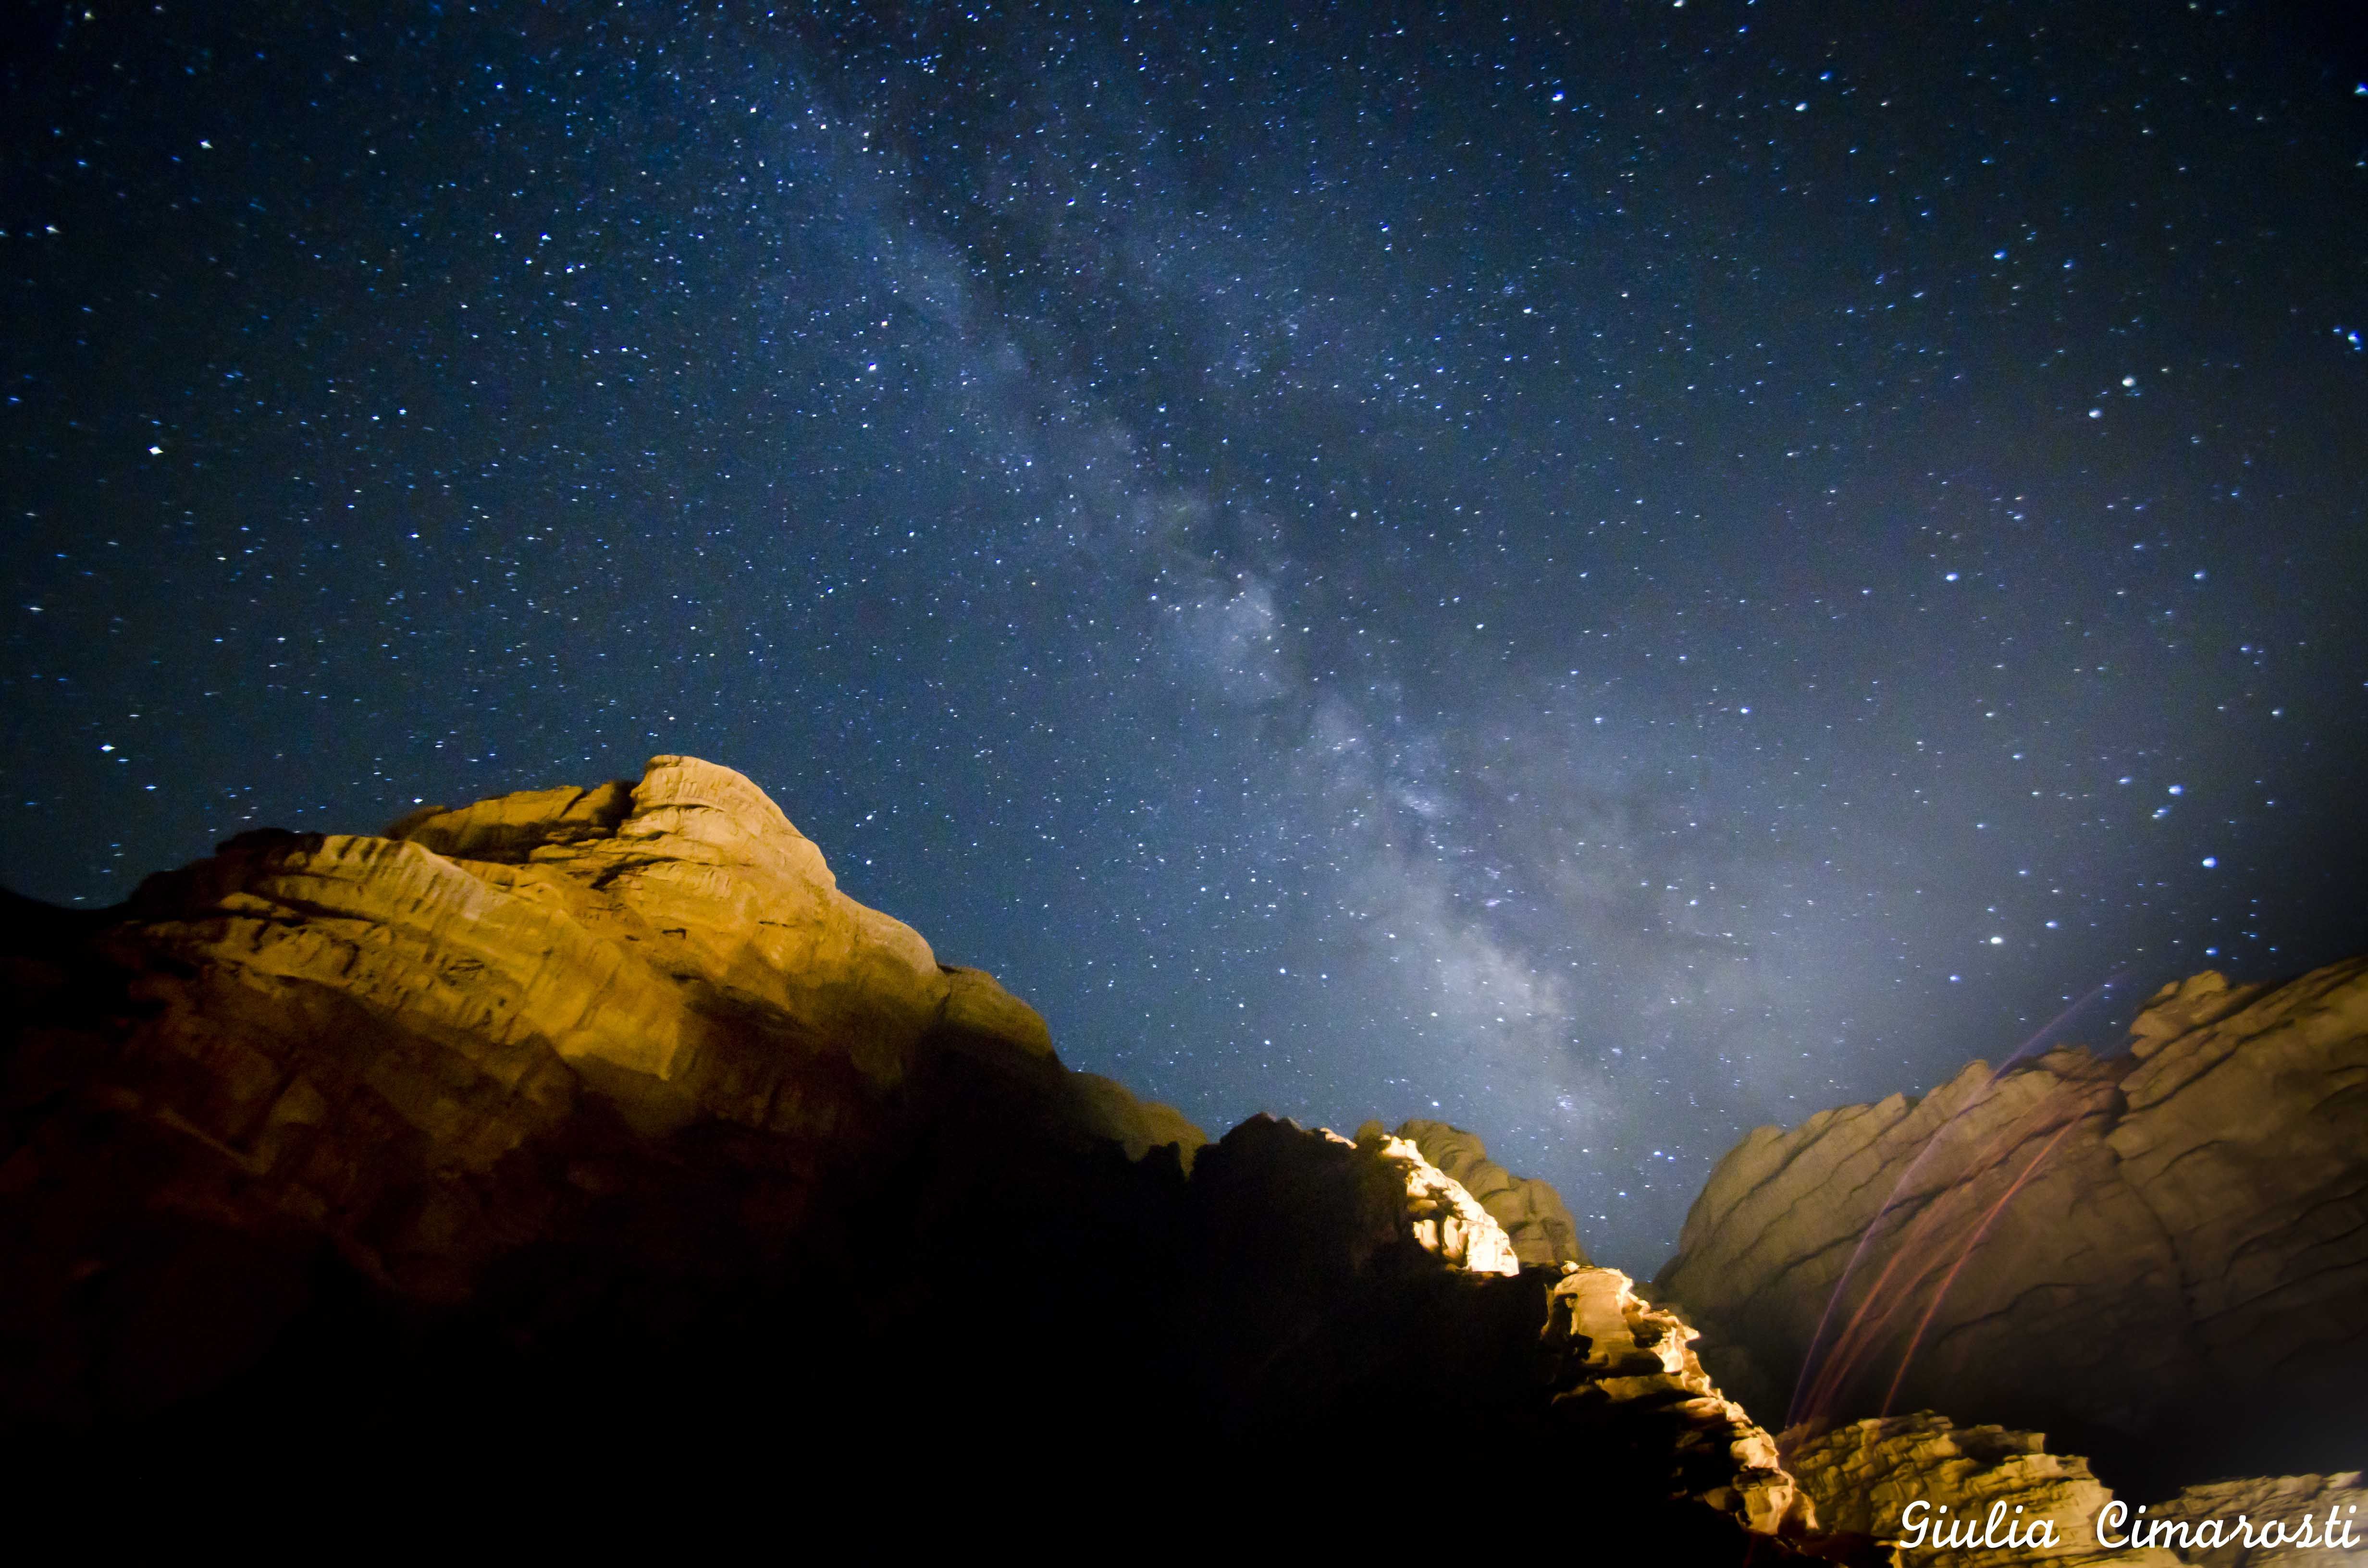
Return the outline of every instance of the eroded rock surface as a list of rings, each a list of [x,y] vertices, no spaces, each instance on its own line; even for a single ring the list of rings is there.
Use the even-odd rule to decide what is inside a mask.
[[[1700,1352],[1716,1378],[1754,1408],[1834,1419],[1918,1407],[2048,1432],[2156,1495],[2214,1472],[2312,1469],[2358,1460],[2368,1428],[2342,1413],[2368,1404],[2368,959],[2350,960],[2275,986],[2233,986],[2215,973],[2166,987],[2135,1022],[2129,1053],[2101,1060],[2084,1051],[2054,1051],[1997,1074],[1978,1062],[1927,1096],[1826,1110],[1791,1131],[1756,1130],[1713,1171],[1656,1286],[1706,1332]]]
[[[1406,1220],[1419,1245],[1453,1265],[1482,1272],[1510,1276],[1519,1274],[1523,1264],[1506,1228],[1463,1185],[1429,1161],[1417,1144],[1404,1136],[1360,1137],[1355,1142],[1400,1175],[1406,1195]]]
[[[1690,1346],[1696,1335],[1670,1312],[1642,1301],[1628,1276],[1612,1269],[1565,1263],[1550,1292],[1546,1346],[1557,1358],[1555,1407],[1565,1420],[1603,1428],[1652,1433],[1655,1447],[1665,1445],[1671,1457],[1669,1485],[1674,1493],[1700,1498],[1759,1533],[1813,1533],[1822,1522],[1811,1501],[1785,1471],[1775,1442],[1742,1407],[1720,1394]]]
[[[1575,1222],[1556,1190],[1543,1179],[1517,1177],[1489,1157],[1478,1135],[1436,1120],[1410,1119],[1398,1128],[1395,1136],[1414,1143],[1429,1162],[1461,1184],[1503,1227],[1522,1264],[1542,1266],[1570,1262],[1585,1265],[1590,1261],[1580,1242]],[[1382,1131],[1377,1121],[1360,1129],[1359,1140]]]

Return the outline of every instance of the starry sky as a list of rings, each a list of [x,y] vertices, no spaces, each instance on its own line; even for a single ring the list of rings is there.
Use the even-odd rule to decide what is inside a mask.
[[[1723,0],[1539,6],[232,3],[91,1],[11,8],[0,95],[1,881],[45,900],[98,905],[250,825],[370,831],[415,804],[634,774],[652,753],[697,754],[749,773],[825,850],[845,887],[1035,1003],[1064,1055],[1222,1129],[1260,1108],[1329,1125],[1440,1116],[1563,1190],[1600,1260],[1651,1271],[1711,1166],[1744,1131],[1993,1061],[2109,978],[2064,1037],[2102,1041],[2156,984],[2210,965],[2264,979],[2368,948],[2368,821],[2354,792],[2368,750],[2368,59],[2299,7],[2135,3],[1859,6]]]

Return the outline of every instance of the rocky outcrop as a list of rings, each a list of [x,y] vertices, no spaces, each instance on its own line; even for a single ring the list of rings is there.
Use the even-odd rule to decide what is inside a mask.
[[[1757,1408],[1830,1420],[1920,1407],[2045,1431],[2155,1495],[2212,1473],[2305,1469],[2362,1458],[2356,1412],[2368,1399],[2368,960],[2352,960],[2275,986],[2233,986],[2215,973],[2165,987],[2137,1018],[2124,1056],[2057,1050],[1996,1073],[1978,1062],[1929,1095],[1823,1111],[1793,1130],[1756,1130],[1713,1171],[1656,1286],[1704,1330],[1702,1356],[1720,1382]]]
[[[216,858],[149,881],[78,959],[85,976],[33,976],[23,999],[31,1021],[10,1062],[12,1101],[45,1109],[10,1159],[16,1192],[72,1188],[133,1127],[164,1165],[143,1201],[246,1233],[317,1232],[373,1281],[422,1301],[466,1298],[484,1267],[518,1244],[521,1220],[502,1173],[512,1154],[578,1120],[587,1094],[637,1131],[654,1136],[703,1120],[792,1138],[804,1167],[861,1155],[924,1062],[955,1055],[1035,1093],[1078,1137],[1112,1136],[1141,1153],[1157,1137],[1200,1141],[1172,1111],[1144,1108],[1112,1084],[1078,1085],[1056,1064],[1042,1018],[980,972],[941,967],[917,932],[839,893],[819,851],[745,778],[694,758],[657,757],[639,783],[534,792],[407,817],[384,837],[256,833],[231,842]],[[32,1356],[55,1377],[68,1363],[45,1329]],[[88,1125],[55,1113],[76,1100],[106,1114]],[[83,1263],[52,1256],[54,1288]]]
[[[1366,1127],[1355,1142],[1259,1116],[1203,1152],[1191,1186],[1226,1226],[1197,1273],[1242,1285],[1251,1296],[1209,1315],[1250,1326],[1257,1344],[1292,1348],[1224,1357],[1226,1366],[1260,1366],[1258,1390],[1239,1403],[1265,1409],[1269,1423],[1303,1407],[1305,1389],[1349,1384],[1399,1389],[1372,1416],[1395,1421],[1407,1404],[1457,1412],[1441,1427],[1487,1444],[1500,1474],[1537,1470],[1565,1497],[1609,1492],[1649,1503],[1693,1505],[1752,1534],[1816,1543],[1816,1514],[1782,1469],[1774,1440],[1739,1406],[1721,1396],[1689,1346],[1693,1335],[1672,1314],[1640,1300],[1625,1274],[1571,1263],[1523,1268],[1504,1229],[1457,1182],[1429,1163],[1412,1141]],[[1342,1310],[1360,1280],[1395,1279],[1387,1294]],[[1407,1310],[1443,1284],[1453,1306],[1410,1320]]]
[[[2083,1458],[2050,1454],[2042,1435],[1987,1426],[1963,1428],[1930,1412],[1786,1432],[1783,1447],[1790,1473],[1829,1529],[1861,1535],[1900,1549],[1905,1560],[1943,1568],[2018,1568],[2024,1563],[2126,1564],[2133,1568],[2345,1568],[2368,1550],[2368,1498],[2357,1472],[2221,1481],[2188,1488],[2168,1503],[2132,1506],[2098,1481]]]
[[[2113,1497],[2081,1458],[2049,1454],[2042,1435],[1986,1426],[1960,1428],[1942,1416],[1923,1413],[1906,1416],[1865,1419],[1830,1429],[1786,1434],[1786,1466],[1827,1528],[1906,1545],[1915,1562],[1942,1568],[2015,1568],[2023,1563],[2128,1564],[2130,1568],[2175,1568],[2179,1560],[2168,1551],[2114,1550],[2098,1542],[2096,1523]]]
[[[1451,1264],[1480,1272],[1512,1276],[1520,1274],[1522,1263],[1506,1229],[1459,1182],[1429,1163],[1413,1141],[1389,1135],[1370,1139],[1360,1136],[1354,1144],[1397,1175],[1405,1195],[1405,1222],[1419,1245]]]
[[[1695,1335],[1672,1313],[1640,1300],[1629,1278],[1616,1270],[1566,1263],[1548,1296],[1550,1316],[1544,1340],[1554,1359],[1554,1409],[1566,1421],[1604,1430],[1650,1435],[1649,1449],[1671,1455],[1669,1490],[1675,1494],[1698,1497],[1762,1534],[1806,1533],[1818,1528],[1818,1513],[1784,1468],[1775,1441],[1739,1406],[1718,1392],[1690,1346]]]
[[[753,1217],[709,1263],[732,1269],[774,1267],[824,1186],[889,1154],[958,1084],[1060,1149],[1191,1147],[1205,1140],[1175,1112],[1060,1068],[1041,1017],[980,971],[940,965],[917,932],[841,894],[819,851],[744,777],[692,758],[657,757],[640,781],[529,793],[408,816],[384,836],[250,833],[189,869],[152,879],[109,917],[61,926],[18,905],[13,934],[0,1245],[7,1268],[0,1385],[17,1417],[99,1424],[162,1409],[248,1364],[311,1297],[321,1258],[409,1308],[462,1309],[525,1256],[575,1245],[651,1196],[634,1190],[654,1161],[682,1174],[677,1142],[702,1142],[701,1179]]]
[[[1585,1265],[1589,1261],[1578,1237],[1575,1222],[1556,1190],[1543,1179],[1516,1177],[1488,1156],[1479,1136],[1440,1121],[1413,1119],[1401,1124],[1395,1136],[1414,1143],[1426,1160],[1453,1178],[1506,1230],[1522,1264],[1541,1266],[1570,1262]],[[1359,1141],[1383,1132],[1376,1120],[1360,1128]]]
[[[253,833],[92,917],[0,898],[0,1431],[101,1473],[192,1473],[215,1461],[251,1475],[330,1459],[349,1480],[434,1460],[524,1494],[558,1473],[632,1473],[698,1435],[763,1468],[767,1495],[795,1515],[962,1485],[1212,1475],[1227,1493],[1288,1476],[1308,1509],[1335,1495],[1308,1479],[1323,1464],[1395,1486],[1410,1454],[1486,1454],[1492,1484],[1554,1498],[1598,1543],[1637,1540],[1672,1561],[1779,1561],[1826,1550],[1764,1433],[1710,1383],[1675,1318],[1639,1301],[1623,1276],[1564,1262],[1527,1268],[1508,1226],[1406,1137],[1346,1138],[1257,1117],[1212,1144],[1178,1113],[1061,1064],[1037,1014],[979,971],[941,965],[917,932],[841,894],[818,852],[748,779],[693,758],[657,757],[641,779],[416,812],[381,836]],[[1485,1164],[1475,1140],[1467,1162],[1534,1243],[1553,1233],[1544,1204]],[[1476,1518],[1489,1506],[1452,1487],[1422,1506]]]

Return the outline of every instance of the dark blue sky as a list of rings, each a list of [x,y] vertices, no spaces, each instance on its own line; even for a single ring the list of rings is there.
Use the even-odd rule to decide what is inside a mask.
[[[2368,947],[2361,778],[2368,703],[2368,101],[2352,46],[2276,8],[2128,5],[1861,7],[1694,0],[1680,6],[1480,7],[174,4],[40,6],[8,36],[0,219],[0,503],[6,517],[0,876],[23,892],[96,904],[250,824],[370,830],[414,804],[635,772],[652,752],[692,752],[751,774],[824,848],[845,885],[1037,1004],[1064,1054],[1222,1128],[1259,1108],[1335,1125],[1438,1114],[1564,1190],[1600,1257],[1649,1272],[1712,1163],[1751,1124],[1935,1082],[2119,971],[2123,992],[2071,1030],[2104,1040],[2113,1006],[2207,964],[2264,978]]]

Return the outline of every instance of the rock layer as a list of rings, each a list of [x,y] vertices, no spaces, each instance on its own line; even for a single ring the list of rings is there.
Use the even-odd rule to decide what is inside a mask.
[[[1821,1112],[1793,1131],[1756,1130],[1713,1171],[1656,1286],[1705,1331],[1702,1357],[1721,1382],[1756,1407],[1833,1419],[1918,1407],[2048,1431],[2157,1494],[2214,1472],[2308,1469],[2362,1459],[2357,1411],[2368,1398],[2368,959],[2350,960],[2275,986],[2236,986],[2210,972],[2162,990],[2135,1022],[2129,1053],[2106,1060],[2060,1050],[1996,1073],[1978,1062],[1930,1094]]]

